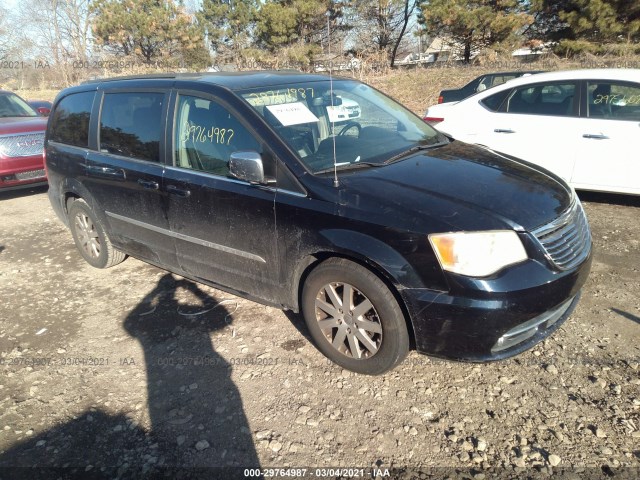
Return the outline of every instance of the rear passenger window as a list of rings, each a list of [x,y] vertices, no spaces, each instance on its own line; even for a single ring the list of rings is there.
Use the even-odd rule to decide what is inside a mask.
[[[250,133],[226,108],[211,100],[185,95],[181,95],[178,100],[175,133],[176,166],[186,168],[203,171],[217,175],[224,176],[229,174],[228,163],[232,152],[239,151],[254,151],[261,153],[261,146]]]
[[[498,111],[508,96],[511,90],[506,90],[502,91],[486,98],[481,101],[481,104],[491,111]]]
[[[573,115],[574,111],[574,99],[576,87],[575,84],[569,84],[556,83],[552,84],[541,84],[523,87],[516,89],[508,100],[507,109],[507,113],[514,113],[536,115],[569,116]]]
[[[83,92],[69,95],[62,99],[57,105],[52,115],[49,140],[69,145],[87,148],[88,144],[90,115],[95,94],[95,92]]]
[[[159,146],[162,133],[162,124],[161,117],[164,98],[164,93],[108,93],[104,96],[101,114],[100,129],[100,148],[102,152],[145,160],[159,162]]]
[[[589,118],[596,118],[635,121],[640,121],[640,85],[620,83],[607,81],[590,81],[587,86],[588,114]]]

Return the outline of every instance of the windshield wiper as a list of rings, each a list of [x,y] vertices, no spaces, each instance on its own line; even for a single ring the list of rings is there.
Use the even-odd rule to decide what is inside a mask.
[[[339,164],[335,167],[333,166],[313,173],[317,174],[321,174],[333,172],[334,168],[340,171],[352,169],[356,168],[369,167],[380,167],[385,165],[380,163],[367,162],[363,162],[359,161],[354,163],[344,164]]]
[[[418,145],[404,151],[387,159],[384,163],[386,165],[393,163],[406,157],[416,152],[426,150],[437,148],[447,145],[450,142],[441,142],[431,145]]]

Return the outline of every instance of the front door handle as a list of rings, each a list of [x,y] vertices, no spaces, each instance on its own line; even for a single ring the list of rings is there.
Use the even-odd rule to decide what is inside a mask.
[[[169,185],[168,187],[167,185],[167,192],[170,194],[185,198],[189,197],[191,193],[189,190],[185,189],[181,189],[173,185]]]
[[[609,137],[605,135],[601,134],[585,134],[584,133],[583,138],[589,139],[593,139],[600,140],[609,139]]]
[[[500,133],[511,134],[516,133],[514,130],[510,129],[495,129],[494,132],[496,133]]]
[[[149,181],[141,179],[139,179],[137,183],[140,185],[145,189],[153,190],[157,190],[159,189],[159,185],[157,182],[153,181]]]

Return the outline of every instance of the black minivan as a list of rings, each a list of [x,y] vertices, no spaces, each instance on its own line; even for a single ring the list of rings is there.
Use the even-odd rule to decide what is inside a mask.
[[[50,200],[58,216],[69,226],[81,255],[95,268],[113,267],[129,255],[188,278],[279,308],[301,312],[318,349],[343,368],[366,374],[381,374],[400,363],[411,348],[429,355],[469,361],[499,360],[523,351],[555,331],[573,311],[591,266],[591,236],[585,215],[575,192],[553,173],[513,158],[447,138],[390,98],[356,80],[286,72],[154,75],[94,81],[61,91],[54,103],[45,142]]]

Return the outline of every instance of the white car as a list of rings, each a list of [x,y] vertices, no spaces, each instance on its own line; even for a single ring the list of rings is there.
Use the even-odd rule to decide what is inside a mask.
[[[564,178],[576,189],[603,191],[640,195],[640,69],[592,69],[543,73],[513,80],[455,103],[435,105],[427,110],[423,119],[441,131],[460,141],[482,145],[499,152],[542,166]]]
[[[359,103],[346,97],[341,97],[341,104],[333,107],[327,107],[327,110],[330,122],[339,123],[345,122],[359,118],[361,115],[361,109]]]

